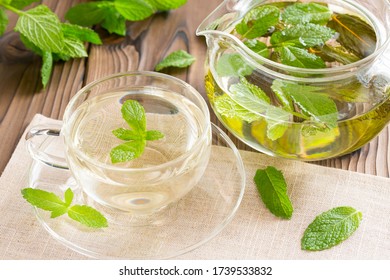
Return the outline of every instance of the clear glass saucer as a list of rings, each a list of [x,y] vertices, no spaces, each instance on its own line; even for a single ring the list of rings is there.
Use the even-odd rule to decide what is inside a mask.
[[[128,213],[115,210],[99,205],[85,195],[72,177],[69,170],[54,168],[35,160],[31,167],[29,182],[29,187],[53,192],[62,197],[65,190],[71,187],[75,194],[73,204],[86,204],[98,209],[107,219],[109,224],[108,228],[100,229],[91,229],[77,223],[64,215],[53,220],[48,212],[35,208],[36,217],[45,229],[57,240],[71,249],[89,257],[99,259],[167,259],[179,256],[197,248],[217,235],[231,221],[241,202],[245,187],[245,173],[243,163],[237,149],[225,133],[212,123],[212,133],[213,143],[209,163],[201,180],[187,195],[178,202],[148,217],[135,217]],[[41,147],[46,150],[50,150],[53,141],[58,141],[58,137],[48,137]]]

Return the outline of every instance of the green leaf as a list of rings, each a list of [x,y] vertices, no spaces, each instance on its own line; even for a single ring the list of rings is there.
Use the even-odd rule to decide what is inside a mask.
[[[76,58],[87,57],[89,53],[87,53],[83,42],[77,39],[73,38],[64,38],[64,46],[61,52],[60,51],[60,55],[63,55],[68,56],[72,58]]]
[[[141,134],[145,133],[146,129],[146,120],[144,107],[134,100],[126,100],[123,104],[121,108],[122,116],[123,118],[132,129],[137,133]]]
[[[166,11],[179,8],[187,2],[187,0],[147,0],[148,3],[157,10],[164,11]]]
[[[70,207],[68,211],[68,216],[74,220],[79,222],[89,227],[96,228],[101,228],[108,227],[108,224],[106,218],[99,212],[93,208],[85,205],[75,205],[71,207]]]
[[[241,35],[246,38],[251,39],[265,35],[269,30],[279,22],[280,11],[277,7],[268,5],[263,5],[251,10],[245,15],[243,19],[236,27],[236,31]]]
[[[376,48],[377,40],[376,34],[374,30],[371,25],[370,25],[360,18],[356,16],[345,14],[338,14],[332,16],[332,20],[326,25],[334,30],[340,34],[337,39],[345,48],[349,49],[355,53],[358,57],[363,58],[369,55],[374,52]]]
[[[36,46],[42,50],[47,51],[59,53],[61,52],[64,46],[64,39],[63,34],[61,28],[61,24],[58,18],[48,7],[43,5],[38,6],[25,12],[23,12],[20,16],[14,29],[19,32],[23,35]]]
[[[77,25],[73,24],[66,23],[62,23],[61,28],[65,37],[70,38],[77,39],[83,42],[89,42],[97,45],[102,44],[102,43],[99,36],[96,32],[91,29]]]
[[[51,76],[53,65],[53,58],[52,53],[47,51],[43,51],[42,54],[42,61],[41,74],[42,84],[44,88],[45,88],[49,81]]]
[[[271,43],[274,47],[287,46],[293,46],[297,47],[306,48],[322,45],[328,40],[332,38],[335,33],[333,30],[325,26],[309,23],[307,24],[299,24],[295,26],[292,26],[281,31],[274,32],[271,38]]]
[[[218,59],[216,69],[218,75],[222,77],[227,76],[237,77],[241,77],[246,76],[252,74],[253,70],[253,68],[242,58],[240,54],[236,53],[232,54],[222,54],[222,56]]]
[[[262,42],[256,39],[251,39],[253,40],[246,40],[244,43],[247,47],[256,53],[266,58],[269,58],[270,56],[270,51],[265,43]]]
[[[13,1],[9,1],[12,7],[14,7],[18,9],[22,9],[27,6],[35,2],[42,2],[39,0],[11,0]]]
[[[142,132],[141,134],[137,131],[125,129],[123,128],[118,128],[120,129],[113,130],[112,133],[118,138],[125,141],[136,140],[142,140],[143,138]]]
[[[338,114],[337,107],[334,101],[325,94],[321,93],[325,90],[318,87],[304,85],[292,82],[280,81],[278,89],[280,90],[279,94],[283,94],[287,96],[292,99],[295,104],[300,108],[305,115],[312,117],[314,121],[319,122],[324,125],[324,129],[334,128],[337,126],[337,122]]]
[[[282,47],[276,48],[276,51],[280,54],[281,63],[287,65],[302,68],[307,68],[314,69],[325,68],[326,66],[325,62],[318,56],[314,54],[310,53],[305,49],[303,49],[291,46],[286,46]]]
[[[83,26],[88,26],[90,27],[96,24],[100,23],[105,19],[107,6],[113,6],[113,3],[108,1],[97,1],[95,2],[81,3],[76,5],[69,9],[65,15],[65,17],[69,22]]]
[[[37,54],[41,56],[43,56],[43,51],[35,45],[29,40],[24,35],[20,34],[20,38],[23,43],[26,47],[27,48],[31,50]]]
[[[101,26],[106,29],[109,33],[113,33],[117,34],[121,36],[125,36],[126,34],[126,19],[119,13],[117,11],[114,7],[106,7],[105,10],[105,15],[103,21],[101,22]]]
[[[255,175],[254,181],[262,199],[267,208],[276,216],[286,219],[291,219],[293,211],[293,207],[289,198],[287,194],[287,185],[282,172],[271,166],[269,166],[263,170],[258,169]]]
[[[61,211],[67,208],[67,205],[62,201],[60,197],[59,197],[53,193],[42,190],[30,188],[26,188],[21,191],[23,198],[27,200],[32,205],[44,210],[51,211]]]
[[[327,6],[314,3],[297,3],[287,7],[282,14],[282,20],[287,24],[292,24],[294,25],[302,23],[303,24],[307,23],[326,24],[326,22],[330,20],[332,12]]]
[[[245,108],[251,111],[260,113],[266,110],[270,105],[270,99],[264,91],[260,88],[250,83],[243,77],[240,81],[240,83],[235,84],[231,85],[229,89],[231,96],[234,100],[236,102]]]
[[[116,163],[129,161],[139,157],[143,152],[146,144],[146,140],[136,140],[128,142],[122,144],[115,147],[111,150],[110,155],[112,163]]]
[[[155,71],[160,71],[165,68],[172,67],[184,68],[189,66],[195,61],[194,57],[183,50],[179,50],[171,53],[155,66]]]
[[[286,131],[288,128],[291,115],[290,113],[278,107],[273,106],[269,106],[267,109],[266,113],[267,119],[266,117],[267,123],[267,137],[271,140],[273,141],[278,139],[283,136]]]
[[[140,0],[131,0],[133,1],[125,0],[114,0],[114,4],[116,9],[122,16],[128,20],[133,21],[139,21],[145,19],[153,14],[155,11],[151,5],[144,1]]]
[[[0,35],[1,37],[4,33],[7,27],[8,23],[9,22],[8,17],[4,9],[0,7]]]
[[[158,140],[164,137],[164,134],[161,132],[157,130],[148,130],[146,133],[146,140],[150,141],[157,140]]]
[[[317,216],[313,222],[307,227],[301,240],[301,250],[318,251],[330,248],[342,242],[351,236],[358,228],[362,219],[362,213],[351,207],[345,206],[334,208]]]
[[[72,188],[68,188],[65,192],[64,196],[65,202],[65,204],[69,207],[71,204],[73,200],[74,196],[74,194],[72,190],[70,189]]]
[[[229,96],[225,94],[214,99],[214,106],[217,113],[225,117],[230,118],[237,118],[243,121],[249,122],[249,123],[259,119],[261,117],[260,116],[245,108],[240,105],[236,102]]]
[[[336,61],[345,65],[348,64],[353,63],[361,59],[358,56],[351,52],[347,50],[344,46],[340,45],[338,45],[334,46],[329,44],[326,44],[322,47],[316,48],[316,52],[318,56],[322,57],[322,59],[329,62],[333,62]]]

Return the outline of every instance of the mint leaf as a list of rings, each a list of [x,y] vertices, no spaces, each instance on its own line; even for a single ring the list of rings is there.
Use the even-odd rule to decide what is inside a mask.
[[[272,34],[270,42],[274,47],[287,46],[293,46],[303,48],[307,48],[322,45],[334,35],[335,31],[327,27],[311,23],[306,24],[299,24],[295,26],[292,26],[281,31],[278,31]]]
[[[261,117],[260,116],[245,108],[240,105],[236,102],[229,96],[225,94],[214,99],[214,105],[216,112],[222,116],[229,118],[237,118],[243,121],[249,122],[249,123],[259,119]]]
[[[93,208],[85,205],[73,205],[75,206],[70,207],[68,211],[68,216],[72,219],[81,223],[89,227],[96,228],[101,228],[108,227],[108,224],[106,218],[99,212]]]
[[[73,200],[74,196],[74,195],[73,191],[69,188],[65,191],[64,197],[65,201],[65,203],[67,206],[68,207],[70,206]]]
[[[144,1],[140,0],[131,0],[133,1],[125,0],[114,0],[114,4],[116,9],[122,16],[128,20],[133,21],[139,21],[145,19],[153,14],[155,11],[151,5]]]
[[[91,29],[77,25],[66,23],[62,23],[61,28],[65,37],[67,38],[71,38],[76,39],[83,42],[89,42],[97,45],[102,44],[102,40],[101,42],[99,35],[96,32]]]
[[[195,61],[194,57],[183,50],[179,50],[171,53],[155,66],[155,71],[160,71],[165,68],[172,67],[184,68],[189,66]]]
[[[268,5],[263,5],[251,10],[245,15],[243,19],[236,27],[236,31],[241,35],[246,38],[251,39],[262,36],[268,33],[269,29],[274,26],[279,22],[280,11],[277,7]]]
[[[337,107],[334,101],[326,95],[321,93],[324,89],[319,87],[309,86],[291,82],[282,81],[276,82],[278,86],[277,88],[279,96],[283,95],[292,100],[302,111],[306,116],[312,117],[314,121],[321,123],[324,129],[334,128],[337,126],[337,122],[338,114]]]
[[[68,56],[74,58],[76,58],[87,57],[88,55],[85,49],[84,43],[81,41],[77,39],[71,38],[64,38],[63,43],[64,41],[64,45],[62,50],[59,54],[59,55],[64,56]]]
[[[149,4],[157,10],[164,11],[173,10],[171,9],[176,9],[183,5],[188,1],[186,0],[146,0]]]
[[[12,7],[14,7],[18,9],[22,9],[27,6],[35,2],[40,2],[40,0],[11,0],[13,1],[9,1]]]
[[[149,141],[158,140],[164,137],[164,134],[161,132],[157,130],[150,130],[146,132],[146,137],[145,139]]]
[[[112,133],[118,138],[122,140],[128,141],[133,140],[142,140],[142,134],[139,133],[139,132],[132,130],[125,129],[123,128],[118,128],[120,129],[113,130]]]
[[[222,77],[226,76],[239,77],[246,76],[252,74],[253,70],[253,68],[242,58],[240,54],[236,53],[232,54],[227,54],[223,53],[217,62],[216,70],[218,75]]]
[[[124,143],[115,147],[111,150],[110,155],[112,163],[116,163],[129,161],[139,157],[143,152],[146,144],[146,142],[143,138],[142,140],[136,140]]]
[[[279,53],[282,64],[302,68],[307,68],[314,69],[325,68],[326,66],[325,62],[318,56],[314,54],[308,52],[307,50],[291,46],[286,46],[275,49]]]
[[[329,62],[333,62],[335,61],[339,62],[343,64],[348,64],[353,63],[361,59],[358,56],[351,52],[347,50],[344,46],[340,45],[338,45],[334,46],[330,44],[326,44],[322,47],[317,47],[316,51],[320,57]]]
[[[32,205],[44,210],[55,212],[62,212],[65,210],[64,214],[66,211],[67,205],[62,201],[60,197],[59,197],[53,193],[37,189],[30,188],[26,188],[21,191],[23,198],[27,200]]]
[[[263,202],[270,211],[272,213],[276,216],[286,219],[291,219],[293,211],[293,207],[289,198],[287,194],[287,185],[282,172],[271,166],[269,166],[263,170],[258,169],[255,175],[254,181],[261,197]]]
[[[164,134],[159,131],[153,130],[146,131],[146,119],[144,107],[135,100],[126,100],[121,107],[122,116],[127,123],[132,129],[132,130],[121,128],[113,130],[112,133],[118,138],[122,140],[129,141],[119,145],[111,149],[110,155],[112,163],[118,163],[132,160],[141,156],[144,151],[147,141],[160,139],[164,137]]]
[[[121,108],[122,116],[129,126],[138,133],[144,133],[146,129],[146,120],[144,107],[134,100],[126,100],[123,104]]]
[[[8,17],[4,9],[0,7],[0,36],[2,36],[3,35],[5,31],[9,21],[8,18]]]
[[[39,5],[39,6],[22,13],[19,18],[15,27],[15,30],[19,32],[23,35],[36,46],[43,51],[47,51],[59,53],[61,52],[64,46],[64,39],[63,34],[61,28],[61,24],[58,18],[48,7],[43,5]]]
[[[42,54],[42,60],[41,75],[42,83],[43,87],[46,87],[50,79],[52,71],[53,65],[53,58],[52,53],[47,51],[43,51]]]
[[[332,11],[326,6],[315,3],[297,3],[287,7],[282,14],[282,20],[287,24],[294,24],[294,25],[302,23],[303,24],[310,23],[324,24],[331,19]]]
[[[266,117],[267,123],[267,137],[271,140],[273,141],[278,139],[283,136],[286,131],[288,128],[291,115],[290,113],[278,107],[273,106],[269,106],[267,109],[266,113],[267,119]]]
[[[105,9],[104,18],[101,23],[101,26],[106,29],[109,33],[113,33],[117,34],[121,36],[125,36],[126,34],[126,19],[119,13],[117,11],[114,7],[106,7]]]
[[[251,111],[256,112],[262,112],[266,110],[270,105],[270,99],[262,89],[250,83],[243,77],[240,81],[240,83],[234,84],[230,86],[229,90],[231,93],[231,97],[239,104],[245,108]]]
[[[270,51],[265,43],[262,42],[256,39],[251,39],[253,40],[246,40],[244,43],[246,46],[254,52],[266,58],[269,58],[270,56]]]
[[[74,24],[78,24],[78,25],[91,27],[92,26],[100,23],[105,19],[106,15],[106,6],[113,6],[113,3],[108,1],[94,1],[96,2],[81,3],[74,6],[69,9],[65,15],[65,19]]]
[[[342,242],[351,236],[358,228],[362,219],[362,213],[351,207],[345,206],[334,208],[317,216],[313,222],[307,227],[301,240],[301,246],[302,250],[317,251],[328,249]]]

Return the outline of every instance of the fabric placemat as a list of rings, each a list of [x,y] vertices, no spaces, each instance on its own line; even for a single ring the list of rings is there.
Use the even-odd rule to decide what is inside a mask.
[[[296,161],[270,157],[259,153],[240,151],[245,167],[247,179],[245,194],[239,209],[231,223],[219,234],[209,242],[194,250],[176,259],[259,259],[282,260],[313,259],[390,259],[390,179],[331,168]],[[21,189],[27,186],[29,169],[32,160],[25,147],[25,135],[23,135],[12,157],[0,179],[0,259],[86,259],[88,258],[66,247],[51,237],[36,219],[31,206],[25,202],[20,193]],[[337,206],[352,206],[363,213],[363,220],[358,230],[348,239],[336,247],[319,252],[301,251],[300,240],[304,231],[317,215]],[[257,169],[266,167],[272,165],[283,171],[288,185],[288,192],[294,207],[293,217],[289,220],[283,220],[272,215],[261,201],[253,181],[253,177]],[[59,122],[37,114],[29,127],[42,123]]]

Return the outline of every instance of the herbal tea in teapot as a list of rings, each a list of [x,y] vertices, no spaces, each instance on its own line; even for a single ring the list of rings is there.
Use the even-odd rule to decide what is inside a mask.
[[[388,36],[386,28],[389,24],[387,17],[388,7],[373,11],[373,4],[360,5],[350,1],[295,2],[253,1],[226,1],[198,28],[198,34],[207,36],[208,47],[208,66],[206,80],[206,88],[210,102],[216,114],[224,125],[235,135],[253,148],[271,155],[307,160],[317,160],[342,155],[356,150],[376,136],[390,120],[390,65],[390,61],[385,61],[383,53],[388,46]]]

